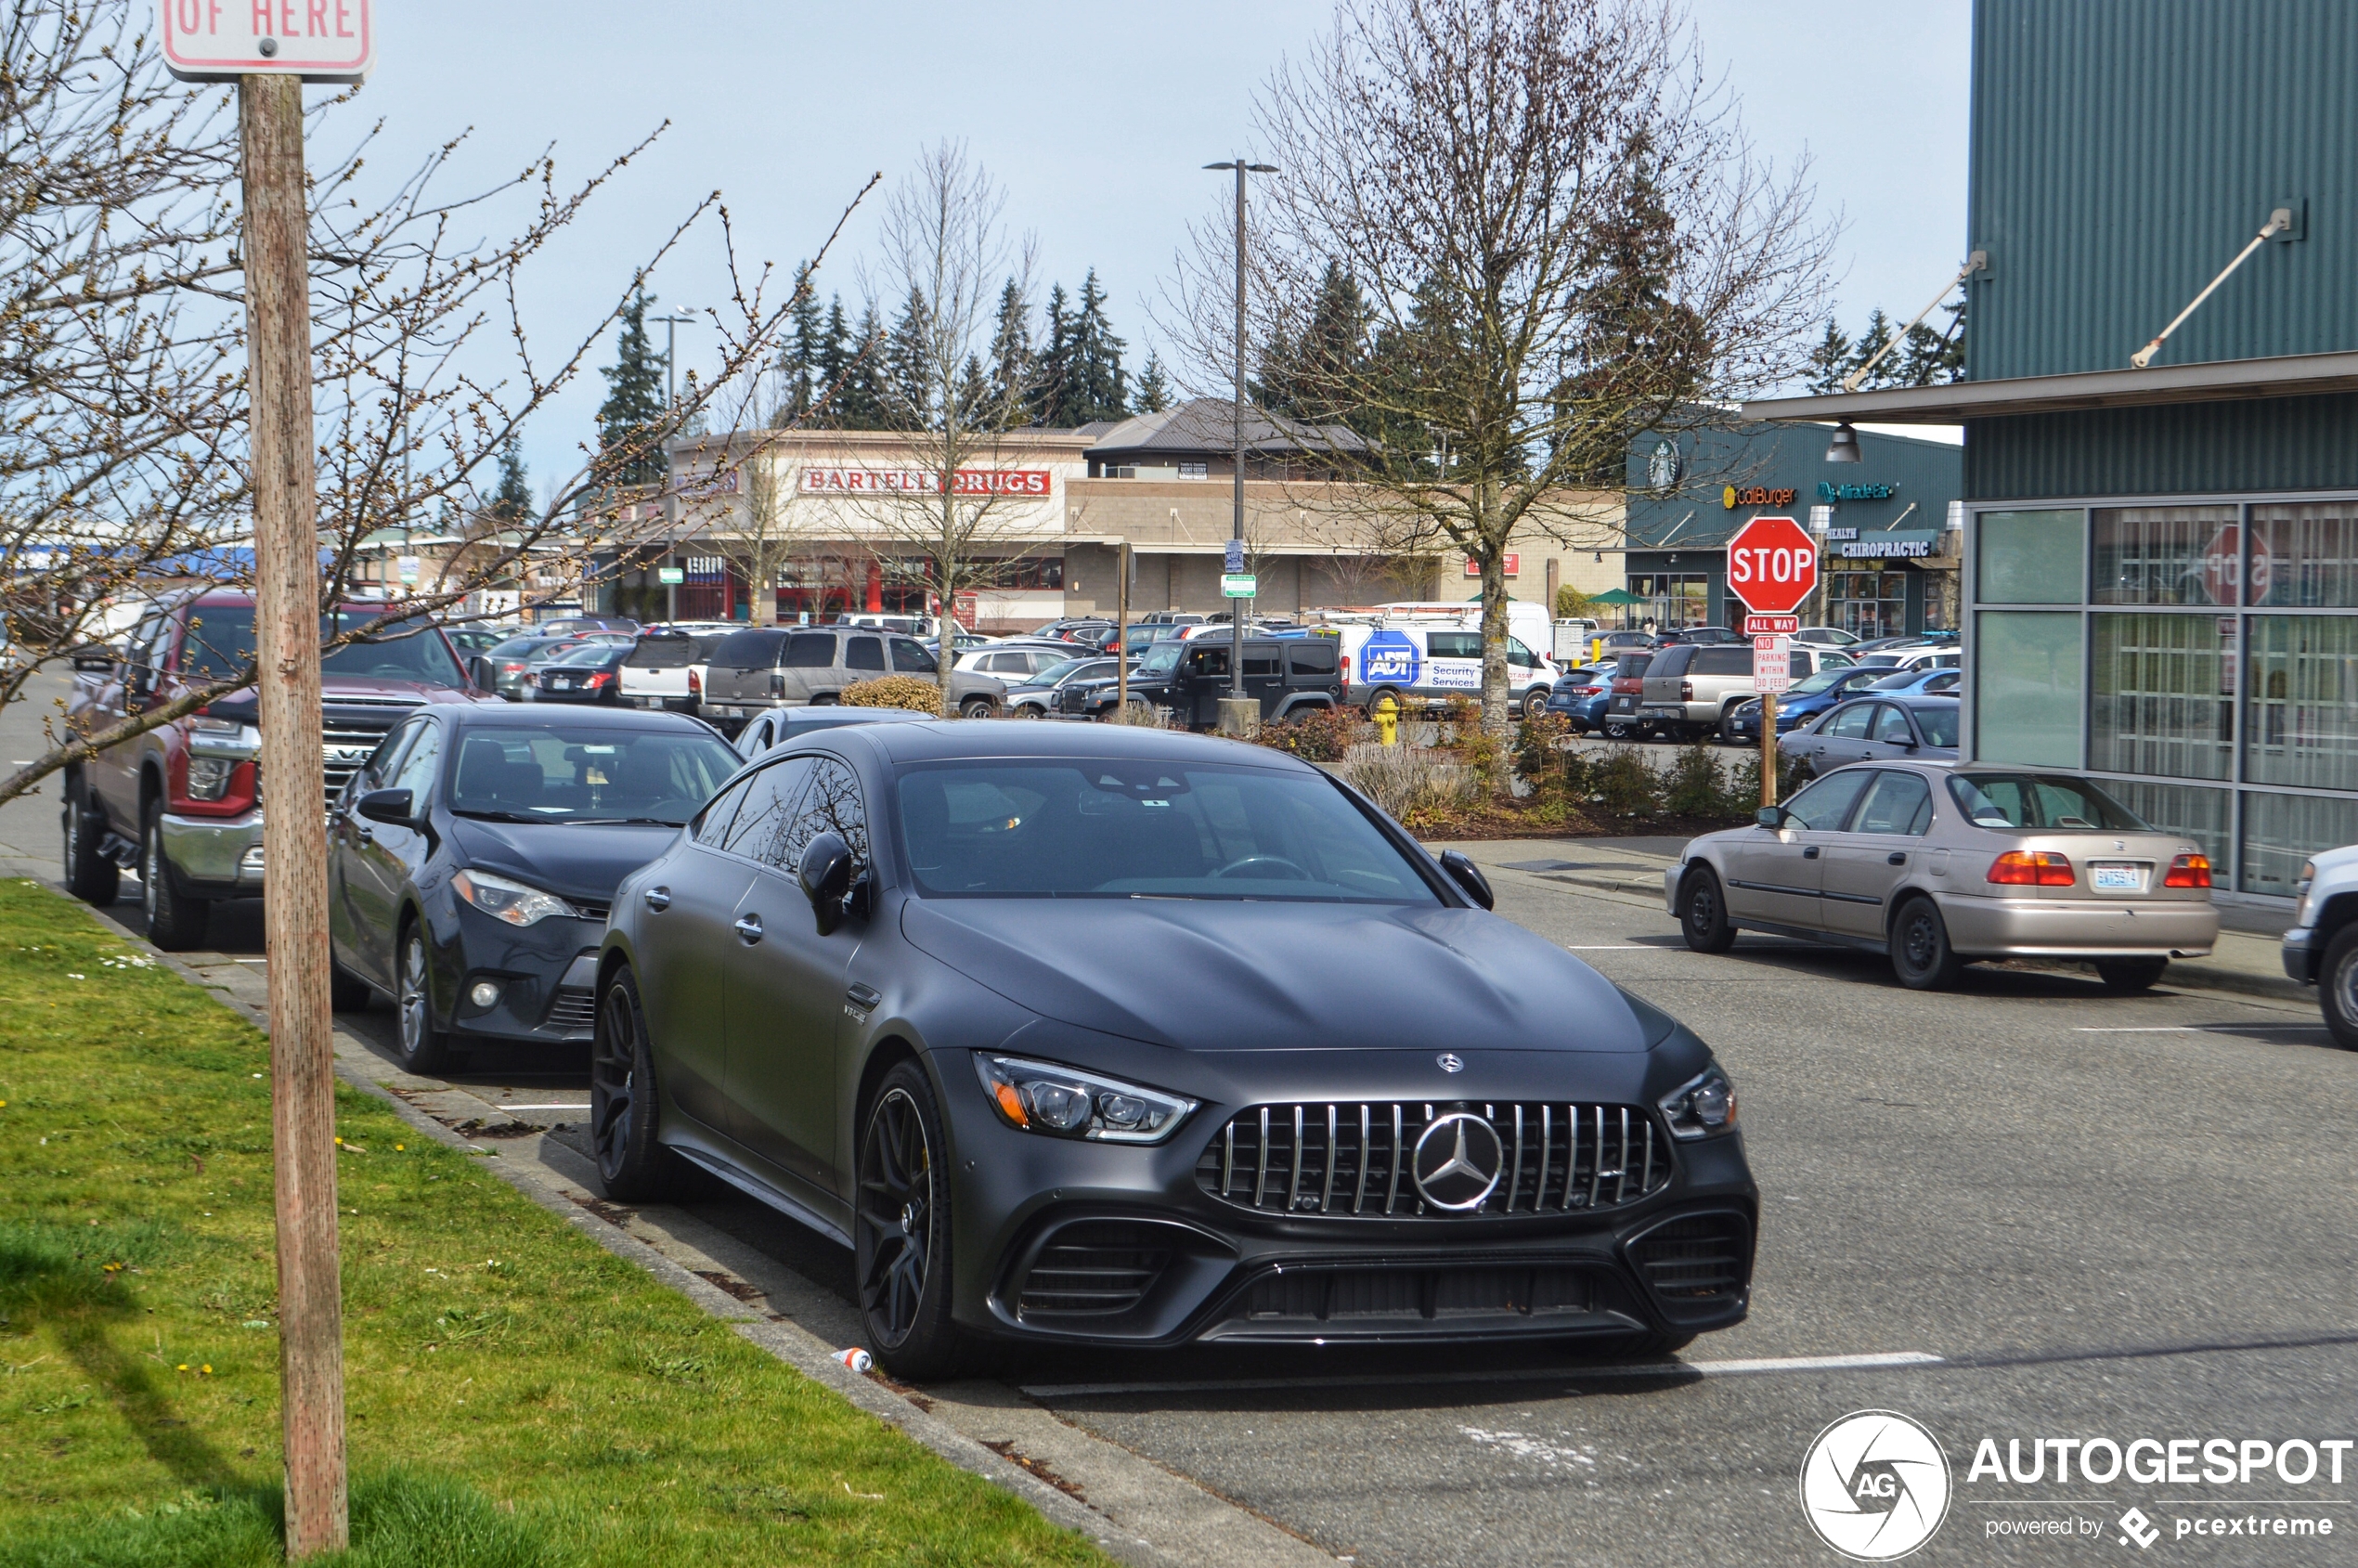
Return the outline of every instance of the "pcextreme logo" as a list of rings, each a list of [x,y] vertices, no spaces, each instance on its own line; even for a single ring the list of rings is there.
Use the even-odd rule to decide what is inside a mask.
[[[1865,1562],[1891,1561],[1911,1554],[1936,1533],[1949,1511],[1952,1476],[1944,1452],[1928,1429],[1905,1415],[1884,1410],[1865,1410],[1846,1415],[1825,1428],[1808,1447],[1800,1474],[1800,1497],[1805,1515],[1823,1542],[1844,1556]]]

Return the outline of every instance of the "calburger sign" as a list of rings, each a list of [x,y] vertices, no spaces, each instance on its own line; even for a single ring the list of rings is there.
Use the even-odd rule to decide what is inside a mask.
[[[937,471],[913,468],[829,468],[807,467],[802,470],[800,490],[807,494],[887,495],[893,494],[939,494],[939,477]],[[955,471],[952,493],[959,496],[990,497],[994,496],[1045,497],[1052,493],[1052,472],[1043,470],[963,469]]]

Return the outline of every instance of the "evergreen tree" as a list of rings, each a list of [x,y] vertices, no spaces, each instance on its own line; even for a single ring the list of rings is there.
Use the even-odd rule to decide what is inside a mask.
[[[821,428],[846,428],[844,409],[848,381],[855,356],[850,330],[839,295],[832,297],[814,358],[814,424]]]
[[[1066,426],[1073,422],[1064,418],[1072,367],[1071,319],[1069,298],[1061,284],[1052,287],[1046,314],[1047,342],[1037,358],[1037,372],[1033,382],[1032,400],[1037,423],[1049,426]]]
[[[639,289],[621,315],[616,364],[602,370],[610,390],[598,414],[600,458],[597,474],[605,483],[623,485],[659,484],[666,478],[666,460],[655,436],[665,411],[661,357],[653,354],[645,329],[645,310],[655,301]]]
[[[970,355],[960,376],[956,397],[962,422],[971,427],[980,427],[1000,418],[1006,405],[996,396],[991,378],[986,372],[978,356]]]
[[[1163,411],[1171,407],[1173,399],[1168,379],[1157,355],[1150,351],[1145,365],[1134,384],[1131,405],[1131,413],[1140,415]]]
[[[882,381],[887,422],[901,429],[930,429],[935,415],[934,390],[927,381],[928,340],[933,329],[930,310],[922,291],[913,286],[900,312],[883,345]]]
[[[994,399],[1002,408],[1012,409],[1026,403],[1038,372],[1030,336],[1028,305],[1014,278],[1008,278],[1002,292],[991,349],[991,385]]]
[[[808,287],[809,263],[802,268],[803,286],[791,310],[792,332],[781,357],[782,382],[781,415],[785,422],[807,422],[825,387],[821,369],[825,356],[826,328],[813,291]]]
[[[882,363],[887,353],[887,334],[874,305],[864,306],[857,327],[849,334],[844,369],[836,402],[836,427],[851,430],[876,430],[889,428],[885,367]]]
[[[1872,311],[1867,330],[1854,345],[1847,371],[1855,371],[1867,364],[1893,341],[1894,333],[1892,323],[1879,305]],[[1892,385],[1898,367],[1891,356],[1886,356],[1860,383],[1861,390],[1871,390]]]
[[[512,435],[500,450],[498,461],[498,480],[493,499],[487,510],[488,516],[500,527],[519,527],[533,515],[533,499],[518,438]]]
[[[1851,342],[1830,317],[1821,341],[1808,359],[1810,377],[1807,386],[1811,393],[1822,396],[1839,392],[1842,380],[1854,362],[1850,358]]]
[[[1909,330],[1897,355],[1896,385],[1926,386],[1961,379],[1963,367],[1963,334],[1965,298],[1963,294],[1945,307],[1951,319],[1944,331],[1921,322]]]
[[[1085,277],[1078,309],[1070,323],[1065,394],[1058,416],[1051,423],[1074,426],[1123,417],[1127,393],[1126,377],[1121,361],[1124,342],[1114,335],[1105,310],[1106,298],[1093,267]]]

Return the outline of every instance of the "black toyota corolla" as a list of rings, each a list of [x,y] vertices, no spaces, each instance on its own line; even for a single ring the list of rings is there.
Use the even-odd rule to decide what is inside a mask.
[[[847,727],[793,740],[742,771],[661,855],[622,881],[599,961],[591,1123],[601,1177],[615,1199],[656,1199],[693,1163],[851,1246],[869,1348],[900,1376],[939,1376],[980,1340],[1134,1345],[1607,1337],[1658,1352],[1745,1315],[1756,1209],[1728,1080],[1699,1038],[1553,944],[1489,912],[1490,889],[1470,860],[1431,856],[1367,800],[1319,770],[1267,748],[1146,730],[942,722]]]
[[[347,784],[330,816],[330,925],[335,1005],[361,1006],[374,991],[394,998],[404,1062],[415,1071],[434,1071],[481,1040],[588,1043],[594,1004],[595,955],[616,883],[662,850],[739,764],[735,753],[705,723],[682,715],[592,708],[551,711],[486,705],[421,708],[396,727]]]

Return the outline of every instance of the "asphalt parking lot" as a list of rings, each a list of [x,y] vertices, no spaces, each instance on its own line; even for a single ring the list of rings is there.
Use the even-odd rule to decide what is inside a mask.
[[[1472,848],[1493,869],[1500,910],[1696,1028],[1733,1074],[1764,1209],[1753,1317],[1666,1362],[1630,1367],[1548,1352],[1329,1352],[1037,1356],[920,1397],[978,1431],[1001,1431],[1109,1514],[1131,1507],[1121,1476],[1181,1477],[1268,1522],[1229,1554],[1165,1546],[1172,1560],[1430,1564],[1836,1562],[1805,1519],[1796,1482],[1812,1438],[1846,1413],[1872,1408],[1910,1415],[1938,1437],[1954,1477],[1949,1515],[1918,1561],[2032,1562],[2144,1552],[2120,1518],[2139,1509],[2156,1556],[2197,1552],[2208,1562],[2327,1563],[2358,1561],[2358,1449],[2334,1453],[2342,1476],[2292,1484],[2264,1466],[2248,1481],[2138,1484],[1968,1476],[1978,1445],[2042,1439],[2325,1441],[2358,1437],[2357,1056],[2332,1048],[2312,1004],[2170,988],[2126,1000],[2051,970],[1977,968],[1950,995],[1900,991],[1877,960],[1748,937],[1721,958],[1685,952],[1661,906],[1533,869],[1527,846]],[[632,1220],[637,1233],[700,1247],[811,1332],[849,1343],[848,1256],[753,1204],[719,1200]],[[588,1098],[581,1063],[487,1056],[453,1083],[479,1104],[552,1129]],[[252,908],[224,912],[201,965],[255,976],[260,925]],[[26,855],[55,806],[26,802],[5,813],[0,836]],[[393,1021],[382,1008],[340,1021],[381,1048]],[[2274,1535],[2275,1519],[2331,1522],[2332,1535]],[[1555,845],[1564,861],[1612,860],[1622,851]],[[1125,1523],[1151,1537],[1158,1506],[1148,1497]],[[561,1163],[570,1129],[540,1140]]]

